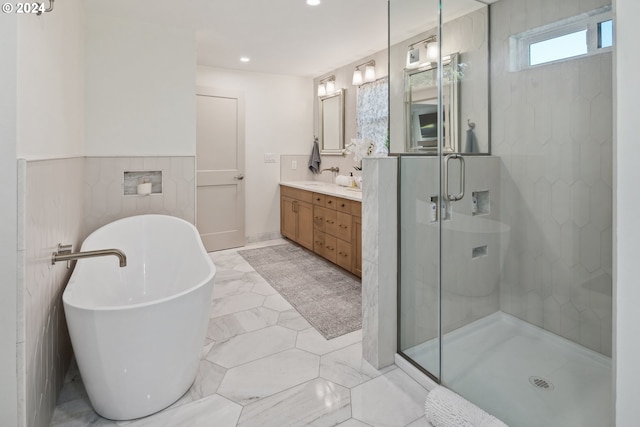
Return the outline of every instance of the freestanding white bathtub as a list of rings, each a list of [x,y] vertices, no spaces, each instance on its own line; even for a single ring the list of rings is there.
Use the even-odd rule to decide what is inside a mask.
[[[215,267],[206,252],[194,226],[178,218],[160,215],[141,215],[118,220],[95,231],[83,242],[82,251],[113,248],[122,250],[127,255],[127,266],[120,269],[117,258],[111,256],[79,260],[63,294],[64,309],[73,347],[80,373],[95,411],[103,417],[115,420],[127,420],[152,414],[172,404],[189,389],[196,376],[207,328],[215,273]]]

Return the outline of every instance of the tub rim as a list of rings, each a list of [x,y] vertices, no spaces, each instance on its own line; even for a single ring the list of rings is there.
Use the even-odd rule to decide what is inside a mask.
[[[161,304],[173,300],[190,293],[199,288],[205,286],[213,280],[217,271],[215,265],[206,251],[195,226],[189,222],[181,218],[169,215],[157,214],[143,214],[139,215],[134,215],[116,220],[108,223],[95,230],[84,239],[81,246],[81,251],[85,241],[89,239],[93,234],[106,227],[121,222],[133,221],[135,218],[150,217],[156,217],[169,218],[173,221],[181,222],[187,224],[196,237],[200,247],[201,252],[203,253],[207,263],[210,267],[210,271],[206,278],[199,282],[195,285],[178,293],[172,294],[168,296],[150,301],[139,303],[126,305],[89,307],[81,305],[70,303],[67,296],[67,291],[76,270],[75,268],[68,280],[62,295],[63,304],[71,308],[87,311],[102,311],[100,312],[114,311],[114,312],[146,307]]]

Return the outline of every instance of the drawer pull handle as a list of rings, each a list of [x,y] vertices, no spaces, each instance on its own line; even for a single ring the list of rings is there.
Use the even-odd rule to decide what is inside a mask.
[[[344,202],[343,204],[342,202],[341,207],[343,207],[344,209],[345,205]]]

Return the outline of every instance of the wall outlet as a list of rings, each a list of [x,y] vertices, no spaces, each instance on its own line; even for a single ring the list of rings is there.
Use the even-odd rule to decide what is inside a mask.
[[[297,170],[297,160],[292,160],[291,165],[291,169],[293,170]]]
[[[264,156],[264,163],[276,163],[276,157],[274,153],[265,153]]]

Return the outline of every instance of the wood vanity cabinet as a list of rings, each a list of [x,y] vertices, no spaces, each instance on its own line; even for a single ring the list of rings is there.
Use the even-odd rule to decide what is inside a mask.
[[[351,206],[352,222],[352,237],[353,273],[359,277],[362,277],[362,207],[361,203],[352,202]]]
[[[287,187],[281,186],[281,234],[286,237],[298,243],[302,246],[310,250],[314,250],[314,238],[313,233],[314,229],[313,222],[313,207],[311,199],[312,195],[310,192],[294,189]]]
[[[360,212],[360,202],[317,193],[313,193],[314,225],[314,252],[345,269],[361,277],[361,256],[359,262],[355,255],[360,245],[361,235],[354,232],[354,217],[352,211]]]
[[[293,188],[281,185],[281,231],[282,235],[313,251],[317,254],[362,278],[361,235],[361,202],[323,194]]]

